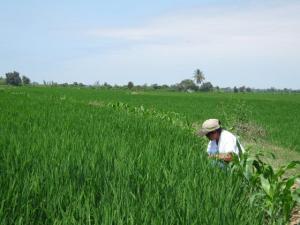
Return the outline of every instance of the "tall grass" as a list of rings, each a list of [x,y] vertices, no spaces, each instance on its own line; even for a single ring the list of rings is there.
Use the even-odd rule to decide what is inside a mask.
[[[32,96],[45,97],[54,96],[58,98],[63,96],[68,100],[87,102],[97,100],[108,102],[124,102],[134,106],[143,105],[148,108],[155,108],[156,110],[177,112],[186,116],[192,121],[202,121],[208,118],[219,118],[225,122],[223,111],[223,105],[228,115],[235,112],[235,108],[238,102],[245,102],[252,112],[249,119],[260,127],[264,128],[267,134],[264,138],[272,144],[279,145],[286,148],[294,149],[300,153],[300,140],[298,137],[300,130],[300,118],[299,114],[300,102],[300,94],[279,94],[247,93],[234,94],[226,93],[194,93],[196,94],[184,93],[160,92],[161,91],[149,92],[140,92],[134,95],[127,91],[113,90],[104,90],[85,88],[33,88],[24,87],[17,89],[6,90],[6,92],[23,92]]]
[[[96,107],[54,95],[33,95],[26,92],[17,94],[10,92],[2,92],[0,96],[0,187],[0,224],[214,224],[262,224],[263,215],[259,210],[248,205],[249,192],[240,179],[210,165],[205,156],[205,142],[162,120],[131,114],[105,107]]]

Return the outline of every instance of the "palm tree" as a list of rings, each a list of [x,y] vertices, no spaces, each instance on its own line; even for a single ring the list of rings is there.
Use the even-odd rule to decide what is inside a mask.
[[[194,79],[199,86],[205,79],[204,74],[200,69],[196,69],[194,73]]]

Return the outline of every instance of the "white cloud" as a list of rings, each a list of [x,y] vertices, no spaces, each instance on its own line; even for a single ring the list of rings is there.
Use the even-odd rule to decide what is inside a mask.
[[[109,38],[117,40],[127,40],[136,41],[151,40],[155,43],[160,43],[162,39],[167,41],[167,43],[181,44],[200,45],[206,46],[208,44],[212,45],[220,43],[221,44],[226,43],[245,44],[249,45],[249,42],[255,44],[270,44],[278,42],[298,43],[300,35],[300,2],[284,6],[267,8],[254,7],[245,9],[223,9],[201,8],[170,14],[156,18],[140,27],[126,27],[103,29],[100,28],[89,31],[90,34],[99,38]]]
[[[184,77],[188,72],[199,66],[204,69],[212,81],[222,86],[227,85],[243,84],[256,86],[261,79],[262,74],[272,76],[273,81],[269,79],[265,86],[276,86],[276,82],[280,82],[285,86],[284,80],[280,80],[284,72],[284,68],[289,67],[294,69],[288,76],[294,78],[298,67],[295,58],[299,59],[300,45],[300,3],[295,3],[267,6],[256,6],[237,8],[198,8],[171,13],[155,18],[141,26],[135,26],[108,28],[99,28],[88,31],[88,35],[101,40],[108,39],[115,43],[121,42],[126,44],[96,57],[92,56],[84,60],[84,65],[89,65],[102,74],[110,74],[102,79],[114,81],[120,80],[120,74],[126,76],[121,81],[135,80],[140,83],[149,82],[173,82]],[[226,79],[218,74],[227,68]],[[169,74],[163,78],[162,74]],[[255,72],[256,76],[251,74]]]

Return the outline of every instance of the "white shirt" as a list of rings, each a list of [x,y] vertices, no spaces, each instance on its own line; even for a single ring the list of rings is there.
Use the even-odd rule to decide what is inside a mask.
[[[217,144],[216,140],[210,141],[208,144],[207,153],[211,155],[217,154],[221,154],[234,153],[238,155],[239,155],[239,150],[237,144],[237,139],[231,132],[224,130],[222,130],[221,133],[218,144]],[[244,148],[240,144],[242,152],[244,152]]]

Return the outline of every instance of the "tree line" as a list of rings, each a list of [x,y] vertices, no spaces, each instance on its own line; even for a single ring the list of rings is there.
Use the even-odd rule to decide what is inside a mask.
[[[23,85],[42,86],[48,86],[55,87],[53,86],[70,87],[87,87],[92,88],[117,89],[142,90],[166,90],[170,91],[191,92],[230,92],[236,93],[257,92],[284,92],[289,93],[300,92],[300,90],[294,90],[285,88],[283,89],[277,89],[273,87],[266,89],[257,89],[244,86],[236,87],[223,87],[215,86],[209,81],[205,82],[206,79],[204,73],[200,69],[196,69],[190,79],[185,79],[178,83],[172,85],[162,84],[164,85],[157,84],[153,84],[135,85],[131,80],[125,85],[111,85],[106,82],[102,84],[98,81],[91,85],[86,85],[82,83],[75,82],[71,83],[59,83],[52,81],[48,82],[44,81],[40,84],[36,82],[31,82],[30,78],[24,75],[21,76],[19,72],[15,71],[6,73],[4,78],[0,76],[0,85],[8,85],[19,86]]]
[[[22,76],[21,77],[19,72],[14,71],[5,74],[5,78],[0,77],[0,84],[6,84],[16,86],[25,85],[29,85],[31,83],[30,78],[24,75]]]
[[[192,92],[195,91],[212,91],[214,87],[210,82],[203,82],[205,79],[203,72],[199,69],[195,70],[193,79],[183,79],[180,83],[172,85],[163,85],[153,84],[148,86],[147,84],[143,85],[136,85],[130,80],[127,85],[115,85],[113,86],[105,82],[102,86],[97,81],[93,86],[97,87],[112,88],[117,88],[140,89],[163,89]],[[31,84],[30,78],[26,76],[20,76],[20,72],[14,71],[5,74],[5,78],[0,77],[0,84],[5,84],[17,86],[23,85],[27,85]],[[71,84],[65,83],[59,84],[53,81],[49,82],[43,81],[43,86],[78,86],[83,87],[87,86],[82,83],[74,82]],[[32,84],[37,85],[37,82]]]

